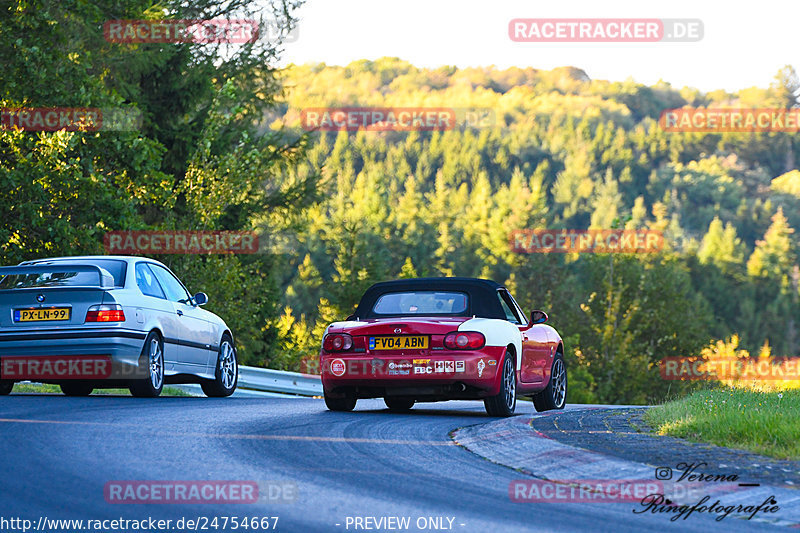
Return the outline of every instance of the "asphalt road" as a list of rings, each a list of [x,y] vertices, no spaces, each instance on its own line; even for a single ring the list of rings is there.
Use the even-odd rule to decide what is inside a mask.
[[[380,401],[360,401],[355,413],[329,413],[320,399],[171,398],[147,399],[112,397],[69,398],[57,395],[11,395],[0,400],[0,531],[23,531],[3,519],[18,518],[31,520],[32,528],[42,519],[110,520],[115,519],[198,520],[199,531],[222,530],[222,520],[228,517],[227,531],[233,530],[231,517],[279,517],[276,530],[287,532],[401,531],[438,530],[463,532],[582,531],[748,531],[777,530],[772,525],[733,519],[717,522],[710,517],[699,516],[673,524],[666,516],[633,514],[631,503],[516,503],[509,500],[509,483],[525,476],[509,468],[488,462],[454,444],[448,434],[456,428],[490,422],[480,402],[453,402],[417,405],[409,414],[391,414]],[[174,504],[152,503],[120,504],[107,502],[103,487],[128,480],[236,480],[257,482],[263,491],[280,486],[283,501],[262,500],[252,504]],[[366,518],[409,517],[408,527],[380,528]],[[531,403],[521,403],[518,410],[529,415],[534,413]],[[50,531],[78,531],[75,527],[41,528]],[[102,531],[116,531],[109,522]]]

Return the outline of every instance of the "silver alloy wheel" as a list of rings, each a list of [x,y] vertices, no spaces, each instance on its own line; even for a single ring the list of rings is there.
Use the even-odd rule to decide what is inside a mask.
[[[552,380],[553,378],[553,400],[556,408],[561,408],[565,402],[566,392],[566,374],[563,362],[561,359],[557,359],[554,366]]]
[[[220,348],[219,366],[221,381],[224,388],[229,390],[233,387],[236,380],[238,368],[236,362],[234,348],[228,340],[224,340]]]
[[[505,362],[504,371],[504,382],[506,394],[506,405],[509,409],[513,409],[515,402],[516,383],[515,376],[515,371],[512,357],[507,357]]]
[[[160,343],[158,338],[154,337],[150,341],[149,358],[149,365],[150,380],[153,388],[157,390],[162,386],[163,381],[164,365],[163,354]]]

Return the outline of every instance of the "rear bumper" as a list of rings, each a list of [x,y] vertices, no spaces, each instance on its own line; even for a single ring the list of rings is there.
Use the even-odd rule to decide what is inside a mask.
[[[78,328],[38,330],[36,332],[0,331],[0,379],[47,381],[57,381],[65,379],[98,379],[119,380],[140,379],[148,376],[145,368],[139,368],[139,359],[146,336],[145,332],[115,328],[94,328],[90,330]]]
[[[500,391],[500,369],[506,348],[489,346],[476,351],[461,351],[431,350],[425,355],[412,356],[378,355],[374,353],[347,354],[347,355],[323,352],[320,357],[323,389],[329,396],[334,397],[352,394],[359,398],[368,398],[388,396],[409,396],[421,399],[472,399],[493,396]]]

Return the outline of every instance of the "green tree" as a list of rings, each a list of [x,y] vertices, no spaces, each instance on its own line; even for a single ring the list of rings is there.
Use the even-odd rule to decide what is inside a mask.
[[[789,226],[781,208],[772,216],[772,223],[764,236],[763,240],[757,242],[756,246],[747,263],[747,271],[750,276],[771,278],[787,285],[792,268],[796,262],[796,247],[791,236],[795,230]]]
[[[707,233],[703,238],[698,253],[698,258],[701,264],[712,264],[718,267],[724,273],[729,274],[741,271],[745,256],[746,248],[736,234],[736,229],[731,223],[727,223],[723,230],[723,225],[719,218],[715,217],[709,226]]]

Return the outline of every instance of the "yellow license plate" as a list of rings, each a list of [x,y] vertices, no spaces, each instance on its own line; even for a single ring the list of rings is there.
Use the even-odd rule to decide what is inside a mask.
[[[15,322],[51,321],[65,321],[70,319],[70,308],[39,308],[35,309],[25,309],[15,310]]]
[[[385,350],[408,349],[428,349],[428,336],[386,336],[384,337],[369,337],[369,350]]]

